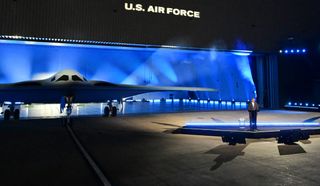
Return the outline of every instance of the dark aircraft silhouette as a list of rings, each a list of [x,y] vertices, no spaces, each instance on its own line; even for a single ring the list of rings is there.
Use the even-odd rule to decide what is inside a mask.
[[[217,91],[216,89],[191,87],[173,87],[151,86],[143,86],[118,84],[102,81],[88,81],[84,76],[77,72],[72,70],[64,70],[59,72],[47,79],[42,80],[26,81],[9,84],[0,84],[0,103],[11,102],[4,110],[4,119],[8,120],[12,114],[15,119],[19,119],[20,112],[19,107],[15,107],[15,102],[19,102],[31,104],[32,103],[56,103],[60,102],[61,108],[61,112],[67,103],[67,115],[70,116],[72,109],[72,103],[92,103],[111,102],[112,100],[116,100],[120,101],[124,98],[144,93],[150,92],[173,91]],[[110,111],[112,116],[116,116],[117,112],[117,108],[111,106],[111,104],[105,107],[105,115],[109,115]]]

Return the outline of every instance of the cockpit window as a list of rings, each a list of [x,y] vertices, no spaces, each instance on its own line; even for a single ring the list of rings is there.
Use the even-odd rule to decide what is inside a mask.
[[[72,75],[72,80],[75,81],[83,81],[80,77],[76,75]]]
[[[68,81],[69,79],[70,78],[66,75],[62,75],[61,77],[56,80],[59,81]]]

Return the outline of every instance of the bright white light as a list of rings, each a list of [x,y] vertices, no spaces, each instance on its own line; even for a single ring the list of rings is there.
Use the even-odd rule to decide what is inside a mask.
[[[64,46],[67,44],[61,43],[51,42],[53,43],[47,43],[47,45],[52,46]],[[56,41],[56,40],[55,39],[55,41]]]
[[[29,45],[37,45],[38,43],[39,42],[31,41],[25,41],[24,44]]]
[[[35,74],[32,78],[32,80],[41,80],[46,79],[51,77],[56,73],[39,73]]]
[[[240,56],[248,56],[252,53],[250,52],[232,52],[232,54]]]

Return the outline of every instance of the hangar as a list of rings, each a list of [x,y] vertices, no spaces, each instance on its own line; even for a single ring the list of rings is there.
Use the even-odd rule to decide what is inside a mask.
[[[203,0],[196,3],[190,0],[160,1],[72,0],[68,1],[56,0],[45,1],[31,0],[2,0],[0,4],[0,96],[1,112],[0,119],[2,172],[0,182],[6,185],[144,185],[225,185],[233,184],[248,185],[289,185],[294,184],[317,185],[319,138],[320,78],[318,72],[320,68],[320,26],[317,20],[320,10],[317,0],[307,1],[257,1],[249,0],[244,2],[226,1],[218,2]],[[259,111],[257,123],[251,112]],[[253,111],[249,110],[256,104],[261,108]]]

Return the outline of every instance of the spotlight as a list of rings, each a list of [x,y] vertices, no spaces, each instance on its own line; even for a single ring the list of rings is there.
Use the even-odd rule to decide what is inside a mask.
[[[307,103],[304,105],[308,107],[310,105]]]
[[[291,53],[294,53],[294,50],[291,50]]]
[[[291,106],[293,104],[290,102],[288,102],[288,105]]]
[[[294,103],[294,105],[297,105],[297,103]]]
[[[288,52],[288,50],[285,50],[286,55]]]
[[[305,53],[306,51],[306,49],[302,49],[302,52]]]
[[[300,53],[300,50],[298,49],[295,51],[298,53]]]
[[[304,104],[301,103],[298,105],[302,106]]]
[[[284,52],[281,50],[279,50],[280,55],[282,53]]]

